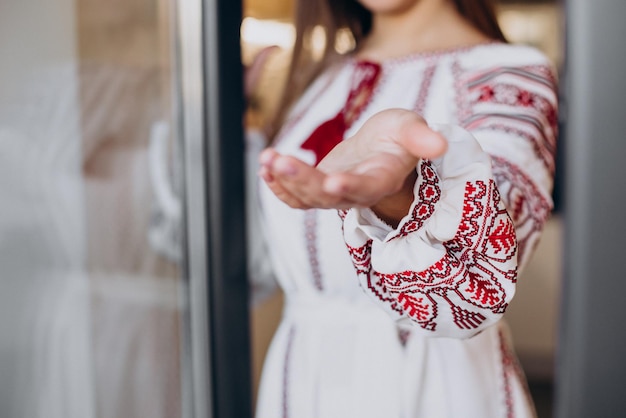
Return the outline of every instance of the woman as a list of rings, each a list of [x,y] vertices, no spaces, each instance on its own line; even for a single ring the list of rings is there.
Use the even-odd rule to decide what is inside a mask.
[[[262,184],[259,193],[264,228],[276,276],[286,295],[284,315],[266,360],[257,409],[257,417],[478,417],[534,417],[534,409],[508,341],[506,326],[500,319],[513,295],[518,270],[527,261],[550,210],[556,131],[555,75],[545,56],[531,48],[506,44],[488,0],[414,0],[302,1],[298,4],[298,37],[280,119],[281,126],[270,147],[260,155]],[[357,43],[353,52],[343,57],[334,56],[330,40],[321,61],[308,60],[307,37],[320,24],[331,41],[339,28],[348,26]]]

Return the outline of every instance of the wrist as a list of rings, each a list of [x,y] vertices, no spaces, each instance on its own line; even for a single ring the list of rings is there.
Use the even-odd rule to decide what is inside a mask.
[[[414,196],[413,191],[415,182],[417,179],[417,172],[413,169],[406,178],[401,188],[398,192],[387,196],[383,198],[378,202],[370,207],[377,217],[394,228],[396,228],[401,220],[407,215],[414,200]]]

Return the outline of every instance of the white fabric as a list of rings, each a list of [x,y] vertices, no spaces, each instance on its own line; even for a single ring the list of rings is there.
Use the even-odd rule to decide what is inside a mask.
[[[419,163],[414,208],[428,200],[419,193],[428,180],[440,190],[440,199],[433,205],[434,211],[422,224],[408,215],[394,231],[365,209],[347,211],[344,222],[335,210],[293,210],[278,200],[264,184],[260,186],[262,217],[276,277],[286,296],[285,314],[270,348],[264,368],[257,408],[257,418],[319,417],[400,418],[434,417],[461,418],[530,417],[535,415],[509,343],[505,324],[499,319],[515,290],[515,268],[526,262],[551,207],[550,194],[552,183],[556,100],[553,73],[545,57],[532,48],[492,43],[480,46],[412,56],[385,62],[371,102],[345,135],[352,135],[368,117],[386,108],[398,107],[416,110],[449,140],[449,152],[437,161]],[[348,58],[321,76],[297,103],[276,142],[279,151],[312,162],[315,156],[299,147],[320,124],[336,115],[343,105],[358,61]],[[458,276],[420,300],[431,303],[429,320],[418,320],[404,308],[399,295],[417,296],[423,282],[400,279],[396,287],[389,281],[381,299],[367,283],[380,277],[373,274],[417,274],[428,270],[445,255],[461,260]],[[500,289],[500,299],[481,300],[468,284],[470,274],[490,276],[491,289]],[[451,248],[450,240],[460,235],[473,221],[494,227],[479,228],[471,247]],[[501,257],[513,236],[502,233],[511,222],[515,225],[517,249]],[[474,198],[469,185],[495,186],[490,193]],[[346,246],[365,249],[363,258],[355,264]],[[485,320],[459,320],[459,313],[475,315]]]
[[[257,182],[257,174],[260,167],[258,160],[260,153],[267,145],[265,136],[259,130],[247,130],[245,137],[246,182],[245,187],[246,196],[247,248],[247,257],[248,261],[247,268],[249,282],[251,289],[250,293],[252,306],[256,306],[277,291],[277,284],[268,255],[267,243],[263,237],[262,223],[260,219],[259,200]]]

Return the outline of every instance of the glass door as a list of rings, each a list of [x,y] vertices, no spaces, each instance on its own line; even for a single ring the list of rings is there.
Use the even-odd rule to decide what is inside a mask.
[[[219,2],[195,0],[5,0],[0,7],[0,416],[14,418],[160,418],[228,416],[247,416],[249,405],[248,371],[244,245],[243,212],[241,160],[241,107],[237,101],[225,102],[219,92],[230,86],[230,94],[238,94],[240,70],[223,77],[227,65],[239,70],[241,58],[223,54],[222,23],[237,26],[242,11]],[[233,115],[217,120],[215,109],[226,103]],[[219,145],[229,129],[231,145]],[[228,406],[234,395],[241,397],[236,408]],[[232,161],[233,176],[220,161]]]

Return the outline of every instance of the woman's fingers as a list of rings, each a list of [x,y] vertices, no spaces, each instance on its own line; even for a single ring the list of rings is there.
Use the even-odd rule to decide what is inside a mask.
[[[293,157],[281,155],[270,149],[261,155],[260,160],[262,166],[260,174],[270,188],[282,201],[295,208],[347,208],[353,206],[353,202],[346,201],[341,197],[327,192],[322,188],[326,175],[322,172]]]
[[[275,180],[266,167],[262,167],[259,172],[259,175],[263,178],[270,189],[279,199],[288,205],[293,208],[302,209],[306,209],[311,207],[305,204],[290,193],[282,186],[280,182]]]
[[[310,207],[297,198],[284,187],[279,179],[277,179],[274,170],[274,161],[281,155],[271,148],[267,148],[260,153],[259,160],[261,167],[258,174],[266,183],[272,192],[281,200],[285,203],[294,208],[305,209]]]
[[[294,196],[304,203],[313,207],[324,208],[336,207],[340,202],[341,198],[330,194],[324,191],[322,187],[326,175],[319,170],[304,163],[296,158],[285,156],[280,156],[274,161],[273,168],[274,177],[280,182],[282,186]]]

